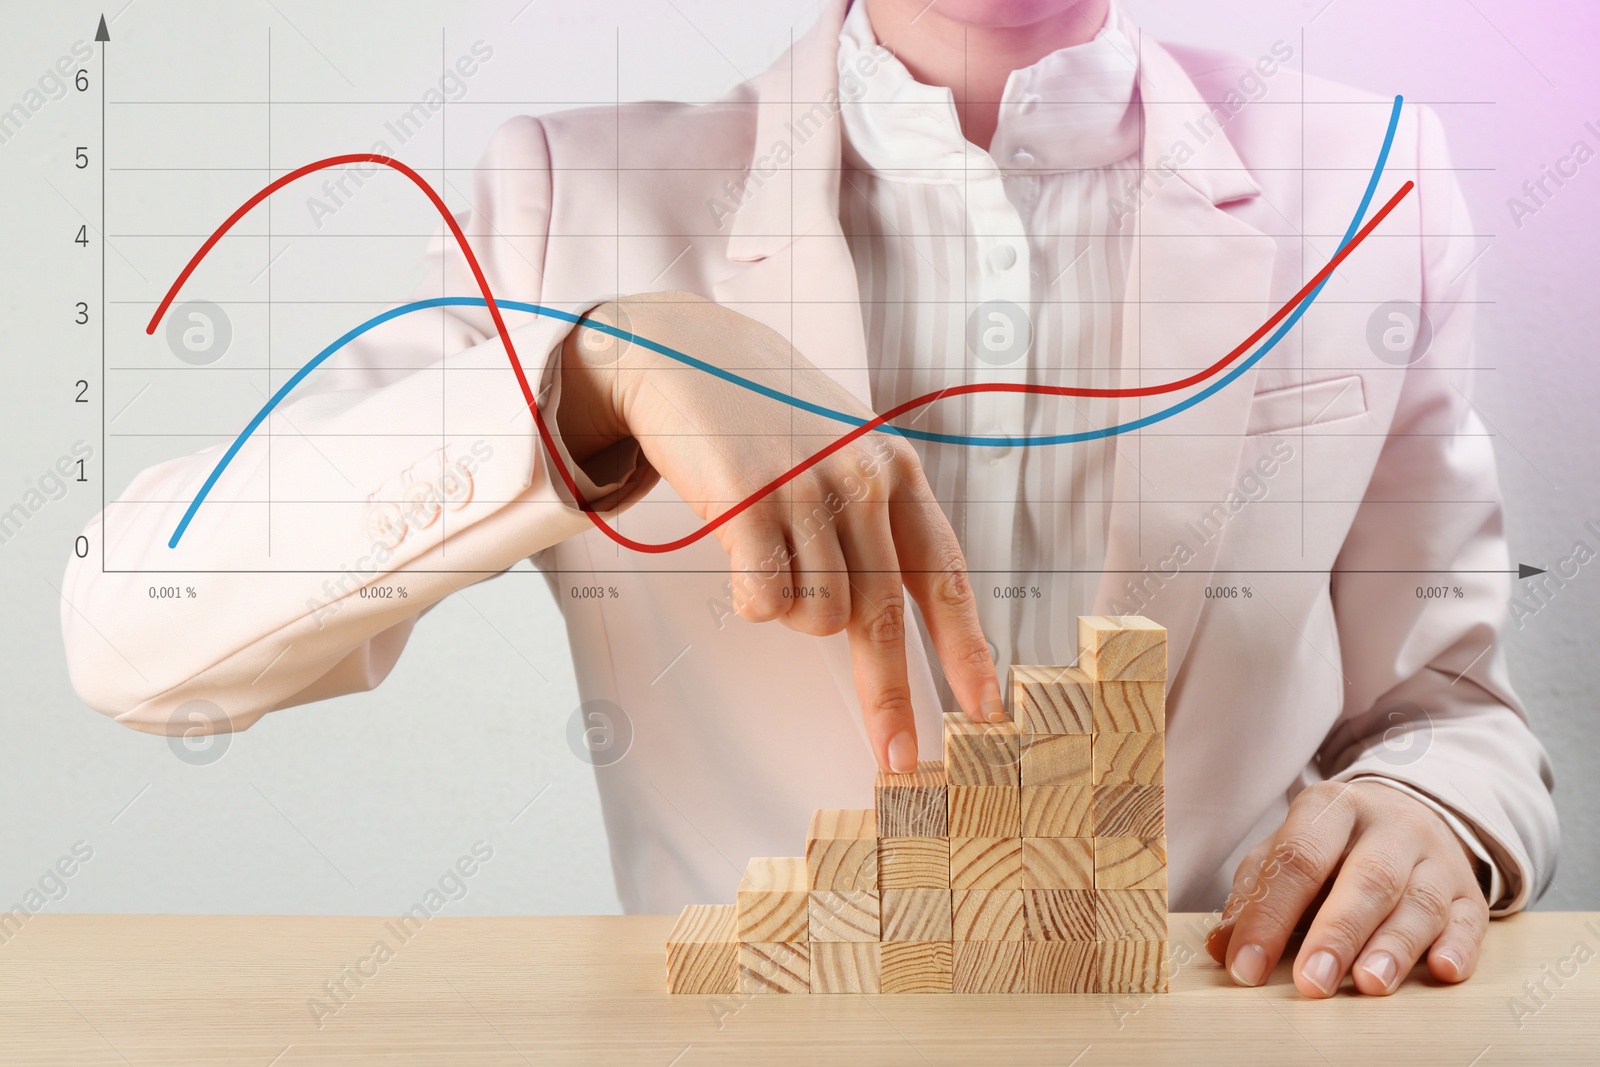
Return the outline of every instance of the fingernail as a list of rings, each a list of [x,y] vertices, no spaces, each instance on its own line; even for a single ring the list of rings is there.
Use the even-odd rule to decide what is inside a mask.
[[[1203,944],[1205,952],[1220,963],[1225,963],[1232,931],[1231,924],[1215,926],[1206,933]]]
[[[988,721],[997,723],[1007,720],[1007,714],[1003,703],[997,696],[992,699],[984,701],[980,709],[984,718]]]
[[[1307,961],[1302,970],[1303,977],[1326,996],[1331,996],[1336,989],[1339,970],[1338,959],[1328,950],[1317,950]]]
[[[916,770],[917,758],[917,744],[913,731],[902,731],[891,739],[888,746],[888,757],[891,770],[898,773],[908,773]]]
[[[1241,985],[1254,987],[1262,984],[1266,977],[1268,958],[1266,952],[1261,946],[1251,943],[1247,943],[1241,947],[1235,955],[1230,973],[1235,982]]]
[[[1463,972],[1462,964],[1456,954],[1448,950],[1433,949],[1430,954],[1431,958],[1444,961],[1449,967],[1451,971],[1451,977],[1458,980]]]
[[[1391,954],[1385,951],[1376,951],[1367,955],[1360,966],[1379,983],[1386,993],[1391,990],[1397,974],[1397,962]]]

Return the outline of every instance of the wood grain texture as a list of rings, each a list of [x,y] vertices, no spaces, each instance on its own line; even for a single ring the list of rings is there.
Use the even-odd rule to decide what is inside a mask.
[[[967,838],[951,837],[951,889],[1022,889],[1022,850],[1021,839],[1017,837],[991,837]]]
[[[736,940],[732,923],[732,906],[723,904],[694,904],[685,907],[674,922],[667,935],[667,944],[681,943],[686,944],[723,943]]]
[[[948,793],[947,837],[989,837],[1018,836],[1020,828],[1020,789],[1013,786],[951,786]]]
[[[1033,941],[1025,944],[1025,986],[1028,993],[1086,993],[1095,991],[1098,947],[1094,942]]]
[[[953,975],[953,991],[957,993],[986,994],[1010,994],[1026,992],[1026,947],[1020,940],[1012,941],[988,941],[954,942],[953,947],[954,966]]]
[[[929,889],[882,890],[882,938],[883,942],[900,941],[950,941],[952,932],[951,917],[951,894],[949,890]]]
[[[1023,741],[1019,780],[1023,786],[1068,785],[1084,785],[1090,781],[1093,771],[1092,749],[1098,739],[1086,734],[1042,734],[1026,736]]]
[[[1076,667],[1015,665],[1010,670],[1013,720],[1024,735],[1053,734],[1088,734],[1094,729],[1094,702],[1096,695],[1094,680]]]
[[[1125,837],[1095,838],[1095,889],[1168,889],[1166,837],[1151,838]]]
[[[735,911],[732,905],[688,905],[682,912],[667,935],[667,989],[674,993],[707,994],[730,994],[738,991],[738,941],[735,932]]]
[[[1021,841],[1022,888],[1057,889],[1095,889],[1095,841],[1090,838],[1023,837]]]
[[[1024,889],[1025,939],[1029,941],[1066,941],[1091,942],[1096,939],[1094,903],[1095,890],[1043,889]]]
[[[810,945],[811,966],[809,991],[814,994],[880,993],[880,945],[876,943],[829,942]]]
[[[1170,962],[1168,942],[1161,941],[1123,941],[1102,943],[1097,946],[1094,991],[1104,993],[1168,993]]]
[[[943,754],[946,777],[949,786],[1017,786],[1022,741],[1016,727],[1011,721],[995,723],[974,723],[963,713],[944,713],[942,721]]]
[[[959,889],[951,891],[952,911],[952,937],[955,942],[976,941],[994,941],[1021,942],[1025,937],[1022,891],[1016,889]]]
[[[1094,727],[1096,733],[1108,733],[1165,732],[1165,683],[1158,681],[1111,681],[1097,683],[1097,693],[1094,704]]]
[[[1165,890],[1097,890],[1095,896],[1095,939],[1101,941],[1135,940],[1166,940],[1168,935],[1167,894]]]
[[[1093,787],[1089,782],[1079,785],[1063,784],[1044,786],[1023,786],[1020,791],[1020,836],[1039,837],[1088,837],[1093,835],[1092,811]]]
[[[1167,634],[1164,628],[1141,616],[1080,616],[1078,621],[1080,654],[1078,665],[1088,676],[1098,681],[1125,680],[1164,680],[1167,676]]]
[[[1162,836],[1165,831],[1164,806],[1164,787],[1155,785],[1109,785],[1095,787],[1093,802],[1093,837],[1134,837],[1151,838]]]
[[[903,774],[879,771],[875,783],[875,806],[878,837],[948,837],[947,781],[942,762],[922,761],[916,771]]]
[[[792,942],[807,940],[809,924],[809,904],[805,860],[800,857],[767,858],[759,857],[750,860],[741,878],[736,895],[736,920],[737,940],[748,942]]]
[[[910,889],[915,888],[948,889],[950,879],[950,862],[949,841],[948,837],[913,837],[909,838],[881,838],[879,844],[879,884],[882,889]]]
[[[1092,741],[1092,780],[1095,785],[1164,785],[1165,733],[1147,732],[1109,732],[1094,734]]]
[[[741,942],[738,946],[738,991],[747,994],[789,994],[810,993],[810,945],[806,942],[784,943],[752,943]]]
[[[876,941],[880,939],[880,904],[879,891],[855,890],[811,890],[809,894],[809,940],[815,942],[853,942]]]
[[[880,992],[885,993],[949,993],[953,991],[953,957],[952,944],[948,941],[926,942],[908,942],[886,942],[879,946],[880,958]]]
[[[809,888],[839,890],[876,890],[878,886],[878,845],[875,812],[869,809],[822,809],[814,812],[807,833],[805,854]]]
[[[674,915],[460,916],[446,909],[403,945],[377,916],[154,915],[34,914],[0,949],[0,1060],[32,1067],[144,1067],[162,1064],[298,1067],[361,1064],[416,1067],[456,1061],[479,1067],[632,1067],[641,1063],[703,1067],[836,1063],[864,1067],[1031,1067],[1066,1064],[1089,1044],[1077,1067],[1141,1067],[1169,1063],[1364,1062],[1380,1058],[1402,1064],[1565,1064],[1591,1061],[1600,1002],[1600,968],[1594,961],[1566,970],[1555,996],[1529,999],[1525,983],[1567,966],[1576,942],[1597,945],[1600,914],[1537,910],[1491,921],[1472,980],[1441,987],[1421,967],[1381,1001],[1353,994],[1348,979],[1340,996],[1309,1002],[1294,988],[1288,951],[1264,985],[1252,991],[1233,985],[1203,949],[1213,915],[1184,912],[1171,916],[1171,995],[1160,999],[1067,996],[837,997],[669,996],[662,957]],[[371,954],[377,937],[397,950],[375,980],[367,980],[318,1030],[307,999],[327,999],[322,986]]]

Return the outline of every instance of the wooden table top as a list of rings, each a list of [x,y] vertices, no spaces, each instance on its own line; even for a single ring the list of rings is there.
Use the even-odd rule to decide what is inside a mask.
[[[433,918],[403,939],[396,920],[373,917],[142,916],[33,916],[18,930],[0,928],[0,1062],[31,1064],[191,1064],[287,1067],[311,1063],[456,1064],[654,1064],[856,1063],[886,1065],[1181,1063],[1455,1064],[1600,1062],[1600,913],[1538,912],[1493,923],[1477,975],[1462,987],[1444,987],[1413,977],[1392,998],[1368,999],[1349,991],[1322,1003],[1299,998],[1283,964],[1267,987],[1235,988],[1201,950],[1204,916],[1172,916],[1173,991],[1162,996],[670,996],[664,992],[664,940],[670,917]]]

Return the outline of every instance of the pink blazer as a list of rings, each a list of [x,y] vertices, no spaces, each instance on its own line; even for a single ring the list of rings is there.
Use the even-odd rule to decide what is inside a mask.
[[[68,565],[62,621],[73,682],[86,703],[136,729],[174,734],[203,718],[240,730],[271,711],[380,685],[420,615],[451,592],[532,556],[561,593],[570,584],[618,585],[617,600],[561,597],[582,696],[620,707],[632,732],[627,755],[597,772],[621,898],[629,911],[673,912],[687,902],[729,899],[745,857],[792,853],[814,807],[870,805],[872,775],[843,636],[821,640],[730,616],[725,554],[712,538],[670,555],[629,555],[601,537],[559,491],[483,309],[410,314],[371,333],[313,376],[273,418],[272,486],[295,485],[294,502],[274,502],[271,561],[265,544],[268,465],[259,436],[240,452],[175,550],[166,540],[223,446],[149,468],[85,531],[96,550]],[[1521,907],[1551,877],[1558,843],[1548,761],[1508,684],[1501,640],[1509,586],[1508,564],[1491,442],[1470,403],[1472,234],[1436,119],[1423,107],[1405,109],[1377,203],[1411,178],[1419,187],[1343,266],[1290,338],[1239,381],[1173,419],[1121,438],[1111,548],[1096,610],[1146,613],[1170,629],[1168,816],[1173,907],[1218,907],[1238,859],[1309,782],[1377,773],[1406,783],[1458,813],[1497,856]],[[853,265],[838,219],[840,139],[835,107],[791,126],[837,88],[836,41],[848,0],[828,0],[819,24],[770,70],[712,106],[653,103],[512,119],[488,144],[464,225],[500,297],[582,310],[616,292],[691,289],[768,323],[864,400],[867,360]],[[1144,166],[1122,360],[1129,385],[1182,377],[1230,351],[1331,256],[1357,204],[1383,137],[1391,101],[1280,71],[1263,101],[1237,104],[1246,60],[1143,42]],[[642,465],[616,486],[584,485],[633,537],[666,541],[698,524],[674,492]],[[147,575],[100,572],[102,539],[112,570],[322,570],[345,574],[208,574],[206,602],[227,607],[174,633],[143,593]],[[1376,359],[1367,342],[1373,307],[1397,299],[1423,305],[1434,327],[1430,350],[1409,368]],[[400,539],[382,503],[439,463],[440,449],[467,481]],[[549,364],[567,324],[520,313],[509,318],[518,349],[550,412],[560,389]],[[455,249],[436,241],[419,296],[476,293]],[[939,711],[927,663],[913,654],[912,672],[924,757],[937,756]],[[363,598],[357,590],[403,577],[408,599]],[[1252,600],[1208,599],[1207,586],[1251,584]],[[1463,598],[1418,599],[1417,585],[1461,585]],[[1161,407],[1157,398],[1124,401],[1124,420]]]

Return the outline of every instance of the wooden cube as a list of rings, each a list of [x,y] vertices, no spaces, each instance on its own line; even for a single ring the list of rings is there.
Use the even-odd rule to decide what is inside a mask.
[[[951,892],[940,889],[881,890],[882,928],[883,942],[928,941],[952,941],[951,908]]]
[[[880,992],[885,993],[949,993],[953,991],[953,957],[952,944],[947,941],[927,942],[900,941],[880,944]]]
[[[1164,889],[1149,890],[1097,890],[1095,898],[1095,939],[1101,941],[1166,941],[1168,934],[1167,893]]]
[[[958,889],[951,892],[952,906],[952,937],[955,942],[982,941],[1021,942],[1025,937],[1022,891],[1015,889]]]
[[[1024,785],[1020,791],[1020,835],[1026,837],[1088,837],[1093,835],[1092,811],[1093,787],[1089,782],[1077,785],[1063,784],[1040,786]]]
[[[1165,680],[1167,673],[1167,634],[1164,628],[1141,616],[1083,616],[1078,619],[1080,652],[1078,666],[1090,677],[1098,681],[1138,681]]]
[[[739,992],[746,994],[808,993],[810,989],[810,944],[806,942],[782,943],[756,943],[740,942],[738,946],[738,964]]]
[[[1021,839],[1022,887],[1038,889],[1095,889],[1095,841],[1090,838],[1025,837]]]
[[[1096,733],[1160,733],[1165,731],[1165,681],[1108,681],[1097,683],[1097,694],[1094,704],[1094,724]]]
[[[1152,838],[1126,837],[1104,837],[1095,839],[1095,888],[1102,890],[1115,889],[1168,889],[1166,837],[1161,836]]]
[[[866,942],[880,940],[880,900],[878,891],[856,890],[811,890],[809,896],[809,940],[813,942]]]
[[[1092,778],[1095,785],[1164,785],[1164,733],[1152,732],[1129,733],[1097,733],[1092,739]],[[1024,756],[1024,774],[1027,765]]]
[[[1028,736],[1023,739],[1020,773],[1022,786],[1069,785],[1081,786],[1090,782],[1093,774],[1093,745],[1098,744],[1098,739],[1086,734],[1042,734]]]
[[[740,881],[736,896],[736,912],[737,940],[745,942],[793,942],[807,940],[809,925],[809,897],[805,859],[798,857],[781,858],[754,858],[750,860]]]
[[[950,862],[949,839],[945,837],[880,838],[879,847],[878,877],[881,889],[948,889],[950,880]]]
[[[1091,942],[1096,940],[1094,890],[1044,889],[1023,889],[1025,926],[1025,939],[1029,941],[1074,941]]]
[[[816,890],[862,890],[875,891],[878,887],[878,841],[874,811],[865,809],[822,809],[813,813],[806,840],[806,862],[809,888]]]
[[[1014,786],[950,786],[948,793],[948,808],[947,825],[949,837],[993,837],[1018,836],[1020,829],[1020,790]]]
[[[1021,941],[959,941],[953,944],[954,967],[953,991],[957,993],[984,993],[1005,994],[1026,992],[1026,947]]]
[[[952,838],[951,843],[951,889],[1020,889],[1022,885],[1022,854],[1021,839],[1017,837]]]
[[[1168,942],[1163,941],[1121,941],[1100,943],[1096,947],[1096,959],[1094,991],[1106,993],[1166,993],[1169,989],[1169,963]]]
[[[1016,665],[1010,671],[1014,722],[1024,735],[1051,734],[1088,734],[1094,729],[1093,705],[1096,694],[1094,680],[1076,667]]]
[[[875,787],[875,806],[878,837],[948,837],[947,782],[942,763],[926,761],[919,763],[916,771],[902,774],[878,771]]]
[[[1098,947],[1094,942],[1031,941],[1025,945],[1025,988],[1028,993],[1085,993],[1097,991],[1096,986]]]
[[[691,905],[685,907],[667,936],[667,982],[669,992],[692,994],[732,994],[738,992],[738,939],[735,929],[735,908],[731,905]]]
[[[810,947],[811,966],[810,977],[810,992],[814,994],[847,993],[880,993],[880,943],[832,942],[828,943],[813,943]]]
[[[1093,837],[1131,837],[1152,838],[1164,835],[1164,787],[1159,785],[1107,785],[1095,787],[1093,801]]]
[[[943,748],[945,772],[949,786],[1017,786],[1020,760],[1020,738],[1015,725],[1010,721],[995,723],[973,723],[964,713],[946,713],[943,717]]]

